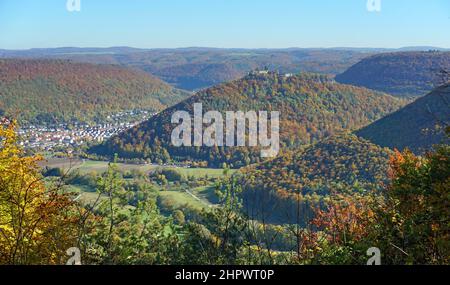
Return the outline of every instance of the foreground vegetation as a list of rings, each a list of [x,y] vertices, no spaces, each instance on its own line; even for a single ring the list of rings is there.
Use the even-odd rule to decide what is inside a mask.
[[[377,194],[360,196],[342,192],[333,194],[328,202],[315,210],[312,219],[305,224],[275,225],[267,223],[264,219],[254,220],[242,200],[242,186],[237,176],[225,169],[222,178],[189,178],[174,170],[160,169],[151,173],[121,172],[116,163],[109,163],[107,171],[91,177],[48,168],[44,177],[38,164],[40,157],[25,157],[17,142],[14,124],[1,123],[0,128],[1,145],[0,163],[0,264],[64,264],[67,260],[66,249],[73,247],[79,247],[83,264],[365,264],[367,260],[366,252],[369,247],[378,247],[381,251],[383,264],[448,264],[450,260],[450,238],[449,229],[450,149],[448,144],[439,146],[432,152],[422,157],[417,157],[408,151],[395,153],[390,157],[389,183]],[[215,191],[216,207],[197,207],[190,211],[176,205],[165,213],[159,202],[160,193],[192,188],[191,194],[202,193],[201,201],[211,204],[211,186]],[[84,185],[91,185],[92,200],[77,199],[79,194],[65,184],[80,184],[84,178]],[[89,188],[77,189],[86,192]]]

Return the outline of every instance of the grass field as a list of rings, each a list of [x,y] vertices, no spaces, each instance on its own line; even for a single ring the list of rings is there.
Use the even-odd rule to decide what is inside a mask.
[[[180,190],[167,190],[165,191],[159,191],[159,197],[162,205],[163,205],[167,208],[178,209],[182,210],[188,208],[199,211],[203,209],[207,209],[213,206],[205,201],[196,199],[191,195],[184,191]]]
[[[172,210],[178,209],[182,210],[188,208],[193,210],[200,211],[204,209],[209,209],[213,207],[216,207],[219,202],[218,198],[215,193],[215,188],[213,184],[208,186],[204,186],[191,189],[184,189],[179,187],[175,187],[167,189],[159,188],[159,197],[161,204],[167,210],[174,209]]]
[[[146,173],[161,168],[172,169],[177,171],[184,176],[193,176],[197,178],[202,178],[206,176],[210,178],[217,178],[223,176],[223,169],[199,168],[186,168],[170,166],[162,166],[150,164],[132,164],[118,163],[118,168],[123,171],[139,170]],[[108,162],[102,161],[85,160],[75,159],[51,158],[41,164],[42,167],[59,168],[66,170],[77,170],[83,173],[88,173],[93,172],[102,173],[106,171],[108,167]],[[233,174],[233,171],[229,172]]]

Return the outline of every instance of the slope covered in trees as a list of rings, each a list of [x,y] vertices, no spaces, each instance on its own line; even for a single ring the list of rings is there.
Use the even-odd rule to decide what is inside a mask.
[[[427,52],[401,52],[381,54],[375,55],[364,59],[336,77],[338,82],[360,86],[389,93],[398,96],[422,96],[428,94],[434,87],[443,83],[440,77],[440,71],[450,69],[450,52],[429,51]]]
[[[280,111],[280,136],[282,147],[293,147],[305,145],[344,130],[356,130],[398,109],[403,105],[403,101],[385,94],[375,92],[365,89],[336,83],[325,76],[305,74],[289,77],[273,73],[267,74],[253,74],[239,80],[217,86],[203,91],[173,107],[168,109],[138,126],[113,138],[100,146],[93,148],[92,152],[102,155],[110,155],[117,153],[122,157],[167,161],[171,159],[185,161],[189,160],[205,162],[211,166],[221,166],[224,161],[234,168],[260,161],[260,153],[257,148],[237,147],[174,147],[171,143],[171,131],[178,125],[171,123],[172,114],[179,110],[188,111],[192,116],[194,103],[203,103],[203,112],[214,110],[220,111],[223,115],[227,111]]]
[[[115,112],[137,109],[152,111],[159,111],[185,98],[190,94],[175,89],[162,81],[143,72],[110,65],[97,65],[82,63],[76,63],[64,60],[35,60],[7,59],[0,61],[0,109],[7,114],[18,118],[22,121],[68,121],[74,119],[81,121],[90,121],[103,118]]]
[[[446,84],[436,89],[424,97],[418,99],[414,102],[376,122],[358,131],[357,134],[379,145],[402,150],[402,149],[407,148],[416,152],[420,152],[431,149],[434,144],[442,143],[445,137],[444,130],[450,123],[450,84]]]
[[[372,191],[381,189],[388,178],[388,169],[389,157],[392,153],[388,148],[382,148],[352,134],[342,134],[325,139],[304,149],[286,153],[276,159],[259,164],[250,166],[241,170],[241,176],[246,204],[259,218],[279,219],[275,222],[303,223],[309,219],[304,215],[311,215],[311,208],[316,208],[327,202],[330,196],[338,194],[366,194]]]

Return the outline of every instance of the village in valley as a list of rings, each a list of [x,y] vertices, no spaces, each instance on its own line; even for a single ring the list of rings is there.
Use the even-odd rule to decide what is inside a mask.
[[[45,151],[51,151],[82,146],[87,143],[100,143],[115,135],[120,133],[137,125],[155,115],[147,111],[137,110],[121,112],[107,117],[104,122],[94,123],[84,123],[78,122],[40,125],[30,124],[19,129],[18,133],[21,140],[20,145],[26,149],[40,150]]]

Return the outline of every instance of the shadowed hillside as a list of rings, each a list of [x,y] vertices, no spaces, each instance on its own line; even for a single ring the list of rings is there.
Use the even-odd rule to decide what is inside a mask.
[[[436,89],[426,96],[421,98],[392,114],[368,126],[357,132],[357,134],[379,145],[394,148],[402,149],[407,148],[416,152],[421,152],[425,150],[429,150],[434,144],[442,143],[445,136],[444,131],[444,127],[450,125],[450,85],[447,84]]]
[[[338,82],[360,86],[389,93],[398,96],[415,97],[425,95],[442,83],[439,77],[439,73],[441,69],[450,69],[450,52],[427,51],[429,52],[404,52],[380,54],[369,57],[364,59],[336,77]]]

